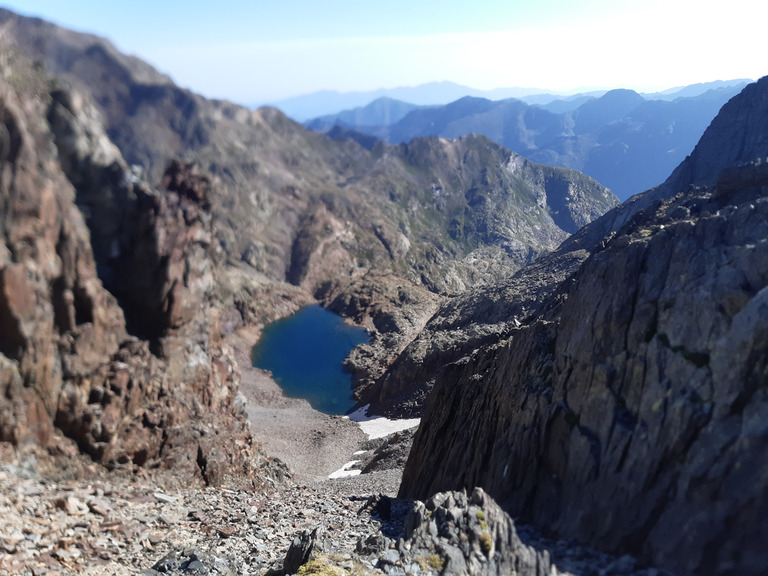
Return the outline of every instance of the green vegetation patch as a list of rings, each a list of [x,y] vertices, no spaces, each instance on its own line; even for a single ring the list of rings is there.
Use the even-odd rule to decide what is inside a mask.
[[[349,573],[342,568],[335,565],[331,559],[325,556],[319,556],[301,566],[297,572],[297,576],[345,576]]]
[[[489,554],[493,546],[491,535],[487,531],[483,531],[480,537],[480,545],[484,553],[487,555]]]
[[[438,554],[435,553],[428,556],[419,556],[416,560],[423,571],[441,571],[445,566],[446,560]]]

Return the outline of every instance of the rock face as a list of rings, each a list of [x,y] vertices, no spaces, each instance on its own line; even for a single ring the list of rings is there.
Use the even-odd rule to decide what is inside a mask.
[[[572,251],[542,257],[507,280],[488,287],[481,291],[469,291],[443,304],[378,379],[362,391],[362,401],[372,404],[373,412],[400,418],[418,417],[423,414],[427,396],[438,381],[456,372],[457,366],[477,350],[507,338],[511,332],[536,317],[563,280],[573,273],[589,254],[586,250],[577,249]]]
[[[209,483],[258,471],[263,455],[252,443],[237,396],[238,374],[233,356],[223,341],[216,308],[212,308],[216,257],[213,250],[208,178],[185,165],[174,163],[157,191],[135,180],[119,153],[100,127],[97,113],[80,95],[50,89],[50,78],[13,54],[4,65],[0,87],[1,128],[0,135],[2,245],[0,249],[0,440],[21,444],[32,441],[54,450],[66,450],[60,432],[75,441],[80,449],[108,466],[164,466],[176,469],[184,481],[204,480]],[[102,287],[87,225],[76,203],[81,199],[94,237],[108,239],[115,249],[97,251],[105,269],[119,259],[121,276],[108,275],[118,299]],[[130,331],[144,339],[127,334],[126,317]]]
[[[399,562],[404,566],[420,561],[435,572],[446,575],[470,575],[475,576],[516,574],[530,576],[542,576],[560,573],[550,563],[549,554],[528,547],[520,541],[511,518],[486,494],[481,489],[477,489],[469,496],[464,492],[438,493],[424,503],[417,502],[405,521],[404,539],[409,545],[401,548]],[[379,564],[395,564],[393,556],[384,555]]]
[[[400,495],[422,497],[440,490],[481,486],[511,512],[560,534],[606,550],[628,552],[683,574],[760,574],[768,561],[764,545],[768,534],[768,467],[766,463],[768,407],[768,173],[768,139],[760,128],[768,117],[768,79],[762,79],[726,105],[692,155],[663,187],[637,202],[634,213],[623,206],[594,224],[598,231],[624,223],[597,244],[590,226],[550,257],[562,259],[586,249],[589,256],[543,298],[523,291],[509,292],[496,304],[493,290],[476,291],[458,302],[466,333],[477,332],[496,310],[530,310],[513,318],[496,316],[497,335],[492,342],[463,348],[450,368],[438,374],[404,474]],[[536,270],[520,272],[513,282],[534,282]],[[436,319],[451,314],[450,304],[438,312]]]
[[[43,90],[44,80],[33,71],[21,83],[28,85],[28,92],[18,94],[4,83],[0,97],[2,113],[1,138],[2,185],[1,194],[2,241],[0,264],[0,350],[4,372],[1,436],[18,442],[33,439],[47,445],[52,439],[52,424],[58,408],[58,394],[65,378],[78,377],[96,370],[106,357],[116,352],[121,341],[125,339],[124,320],[114,298],[102,288],[96,274],[87,231],[81,215],[74,205],[74,191],[58,168],[54,147],[45,122],[44,100],[36,90]]]

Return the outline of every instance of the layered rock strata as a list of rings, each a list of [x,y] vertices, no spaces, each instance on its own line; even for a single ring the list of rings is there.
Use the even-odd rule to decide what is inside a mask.
[[[607,550],[629,552],[683,574],[760,574],[766,564],[768,473],[765,460],[768,368],[768,174],[764,167],[768,140],[754,131],[768,119],[768,79],[762,79],[725,106],[713,124],[694,153],[665,185],[634,205],[634,214],[624,206],[595,223],[597,230],[623,222],[616,231],[590,247],[591,225],[552,256],[561,259],[574,250],[588,248],[588,257],[542,301],[523,292],[506,294],[503,310],[529,309],[532,313],[498,320],[505,328],[494,341],[465,352],[436,380],[405,471],[400,495],[422,497],[439,490],[481,486],[511,512],[555,532]],[[485,290],[465,297],[463,313],[475,311],[494,293]],[[679,175],[705,165],[708,176],[683,185]],[[523,282],[536,271],[524,269],[515,280]],[[723,140],[734,154],[716,155]],[[485,306],[478,319],[494,315]],[[720,160],[718,170],[703,159]]]

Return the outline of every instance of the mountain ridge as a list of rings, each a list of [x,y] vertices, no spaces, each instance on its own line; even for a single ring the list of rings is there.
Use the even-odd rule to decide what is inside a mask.
[[[698,92],[709,85],[691,88],[690,96],[667,99],[648,99],[634,91],[622,89],[608,91],[598,97],[568,102],[555,100],[547,106],[531,105],[519,99],[492,100],[468,96],[445,105],[414,108],[393,123],[381,125],[357,124],[354,117],[366,115],[366,108],[309,121],[305,123],[311,130],[328,131],[334,126],[376,137],[391,143],[406,142],[412,138],[433,135],[455,138],[470,133],[482,134],[510,149],[539,163],[576,169],[585,172],[612,190],[623,200],[662,182],[693,147],[721,106],[744,87],[739,81],[713,84],[710,90]]]
[[[351,108],[365,107],[375,100],[382,97],[395,99],[418,106],[443,105],[466,96],[480,97],[492,100],[501,100],[513,98],[522,100],[529,104],[545,107],[558,100],[563,102],[575,99],[598,97],[615,88],[562,91],[548,91],[543,89],[515,87],[484,90],[477,89],[447,81],[426,83],[417,86],[367,91],[341,92],[329,90],[300,95],[263,104],[278,107],[295,120],[303,122],[322,116],[335,115]],[[697,96],[708,90],[728,88],[738,84],[742,85],[754,81],[750,79],[735,79],[733,80],[719,80],[675,87],[661,92],[641,93],[646,99],[669,100],[684,96]],[[442,86],[444,91],[438,92]]]
[[[281,109],[289,116],[298,121],[303,121],[318,116],[338,113],[350,107],[365,107],[377,98],[386,97],[420,106],[425,106],[448,103],[466,96],[486,97],[492,99],[519,97],[534,94],[542,94],[542,90],[530,88],[500,88],[489,90],[479,90],[448,81],[430,82],[412,87],[402,87],[369,91],[341,92],[327,90],[305,95],[301,95],[268,103]]]

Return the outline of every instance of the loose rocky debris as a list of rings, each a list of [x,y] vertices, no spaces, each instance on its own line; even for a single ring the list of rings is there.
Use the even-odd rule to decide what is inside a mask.
[[[464,575],[523,575],[538,576],[564,574],[576,574],[582,576],[656,576],[667,574],[653,568],[641,569],[630,555],[618,558],[581,547],[564,540],[553,542],[544,538],[530,527],[517,527],[511,518],[482,489],[476,488],[470,496],[464,491],[438,493],[424,503],[415,500],[404,522],[403,538],[395,542],[390,541],[388,548],[379,558],[377,566],[388,574]]]
[[[403,469],[407,460],[414,439],[415,428],[410,428],[390,435],[378,441],[378,445],[373,443],[377,441],[371,441],[371,452],[361,456],[362,465],[362,473],[365,474],[380,470],[399,469]]]
[[[314,488],[284,485],[264,491],[240,487],[166,489],[161,474],[132,475],[106,472],[94,466],[61,479],[61,473],[41,470],[39,455],[21,460],[5,459],[0,468],[0,573],[32,575],[70,573],[98,575],[135,573],[142,569],[148,574],[262,574],[271,569],[279,570],[296,533],[321,527],[329,542],[325,552],[341,559],[350,559],[359,538],[382,529],[382,522],[368,514],[357,515],[361,504],[352,497],[328,495]]]
[[[525,529],[517,530],[509,517],[482,491],[441,493],[423,503],[370,494],[369,485],[346,484],[343,490],[332,490],[333,480],[316,486],[277,484],[266,490],[245,486],[195,488],[175,482],[166,471],[110,472],[82,458],[53,460],[42,451],[21,456],[0,443],[0,573],[30,576],[61,574],[109,575],[124,574],[187,576],[193,575],[378,574],[429,576],[460,574],[556,574],[658,576],[662,573],[652,569],[637,571],[634,559],[613,557],[575,547],[566,541],[550,542]]]

